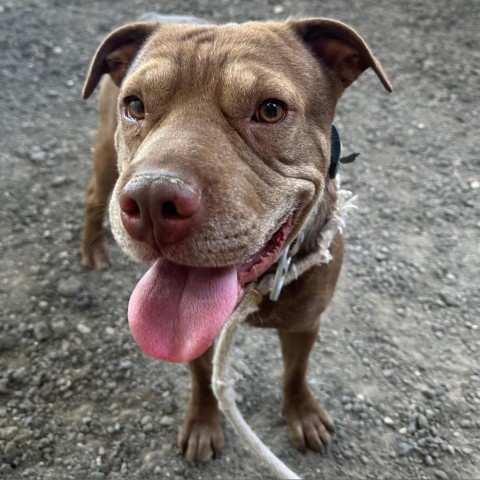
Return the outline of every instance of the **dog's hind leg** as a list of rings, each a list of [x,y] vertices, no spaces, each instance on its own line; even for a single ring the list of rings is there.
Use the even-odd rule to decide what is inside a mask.
[[[107,245],[105,231],[103,226],[105,214],[108,207],[109,199],[118,175],[117,168],[117,157],[114,142],[114,136],[116,127],[115,110],[115,102],[118,91],[109,78],[106,78],[102,85],[99,101],[100,117],[99,127],[93,151],[93,177],[88,187],[85,214],[85,220],[81,240],[82,265],[98,270],[108,267]]]

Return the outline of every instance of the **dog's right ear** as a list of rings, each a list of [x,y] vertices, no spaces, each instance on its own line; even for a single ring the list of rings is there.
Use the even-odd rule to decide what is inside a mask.
[[[146,40],[153,32],[157,28],[159,24],[155,22],[142,22],[127,25],[119,28],[108,35],[97,50],[91,62],[83,88],[82,95],[82,99],[87,99],[91,94],[99,82],[103,74],[108,73],[116,85],[120,85],[131,63]]]

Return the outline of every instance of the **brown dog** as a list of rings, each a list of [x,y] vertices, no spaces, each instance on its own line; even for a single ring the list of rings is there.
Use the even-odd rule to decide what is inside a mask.
[[[263,276],[286,247],[303,231],[305,239],[296,258],[300,259],[316,248],[319,233],[331,215],[336,199],[336,184],[329,179],[330,137],[336,103],[344,91],[366,68],[371,67],[389,92],[392,88],[380,65],[358,34],[342,23],[326,19],[307,19],[276,22],[216,25],[176,25],[153,22],[132,23],[111,33],[95,53],[82,94],[87,99],[102,78],[100,96],[100,124],[94,152],[94,177],[89,187],[82,245],[82,264],[98,269],[108,266],[102,220],[111,190],[110,216],[113,233],[121,248],[134,259],[154,264],[134,290],[129,306],[129,321],[135,341],[149,354],[168,361],[189,362],[192,375],[192,394],[178,441],[188,460],[202,463],[220,451],[224,443],[219,409],[210,385],[213,340],[242,297],[245,287]],[[333,262],[313,268],[283,290],[278,302],[262,299],[260,314],[248,320],[251,325],[278,328],[284,361],[283,410],[294,447],[324,452],[334,427],[332,419],[311,395],[306,380],[308,357],[319,330],[320,316],[332,298],[342,262],[343,240],[338,234],[331,247]]]

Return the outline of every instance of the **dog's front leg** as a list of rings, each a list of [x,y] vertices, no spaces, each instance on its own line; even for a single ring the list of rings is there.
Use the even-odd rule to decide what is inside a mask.
[[[190,400],[188,405],[183,424],[180,429],[178,437],[178,443],[188,461],[195,463],[204,462],[215,456],[223,449],[224,443],[221,421],[221,415],[216,398],[213,393],[211,386],[213,347],[210,347],[202,356],[189,363],[191,373],[192,387]]]
[[[328,413],[320,406],[311,393],[307,384],[306,375],[309,355],[317,337],[320,323],[320,321],[313,330],[302,332],[295,332],[278,329],[284,363],[283,388],[284,397],[283,402],[283,412],[287,422],[290,440],[294,447],[303,452],[308,448],[321,453],[325,451],[330,438],[330,434],[334,431],[334,422]]]

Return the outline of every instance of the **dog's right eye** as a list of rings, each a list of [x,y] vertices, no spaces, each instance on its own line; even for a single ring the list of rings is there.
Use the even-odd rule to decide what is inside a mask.
[[[278,100],[272,99],[268,99],[261,104],[257,109],[252,119],[257,122],[272,124],[277,123],[284,119],[286,112],[286,108],[282,102]]]
[[[125,100],[125,113],[127,117],[132,120],[139,121],[145,119],[145,108],[143,102],[137,97],[130,97]]]

